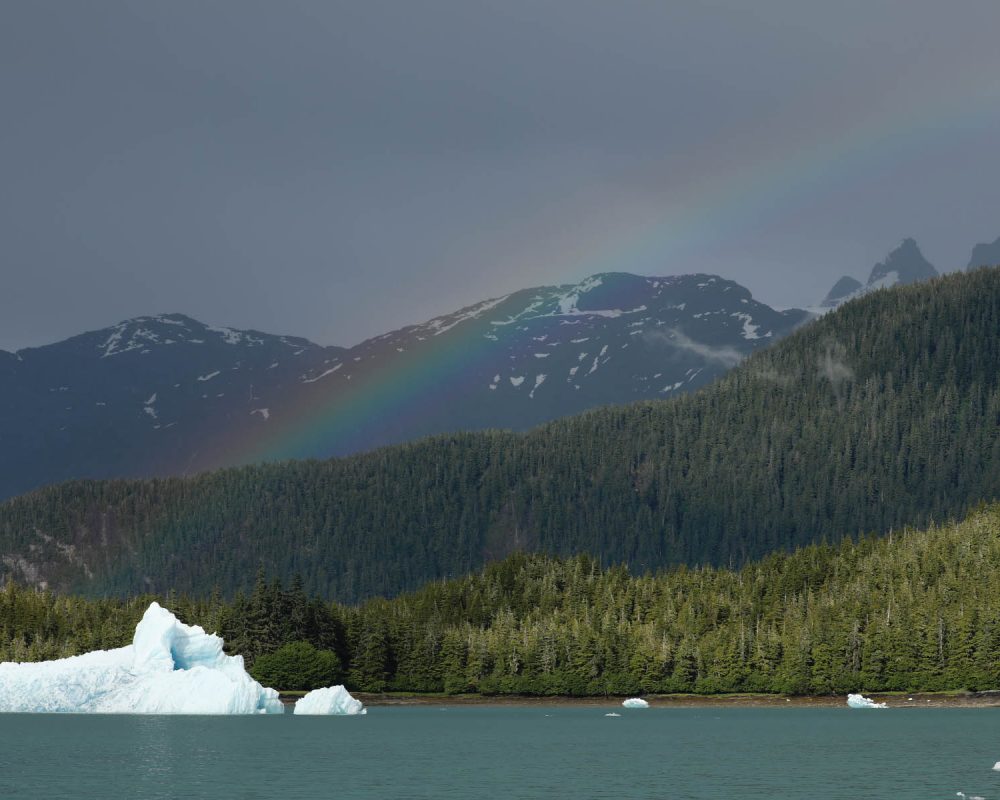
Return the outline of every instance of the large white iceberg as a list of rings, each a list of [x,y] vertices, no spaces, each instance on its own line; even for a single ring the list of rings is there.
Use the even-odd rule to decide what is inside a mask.
[[[629,709],[642,709],[649,708],[649,703],[641,698],[629,698],[623,701],[622,706]]]
[[[198,627],[185,625],[154,601],[137,626],[131,646],[39,663],[0,663],[0,712],[63,712],[165,714],[231,714],[284,713],[277,691],[262,686],[246,673],[242,656],[227,656],[223,651],[223,639]]]
[[[847,698],[847,705],[853,709],[883,709],[888,708],[887,703],[877,703],[868,698],[860,694],[849,694]]]
[[[360,701],[352,697],[342,684],[336,686],[318,689],[309,692],[295,703],[294,714],[299,715],[362,715],[368,713]]]

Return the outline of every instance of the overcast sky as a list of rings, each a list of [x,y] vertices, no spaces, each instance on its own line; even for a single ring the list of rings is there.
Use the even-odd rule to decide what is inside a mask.
[[[862,277],[901,238],[913,235],[939,270],[964,267],[973,244],[1000,236],[1000,47],[1000,2],[840,1],[426,0],[143,2],[4,0],[0,16],[0,349],[41,344],[141,314],[180,311],[208,322],[306,336],[321,343],[343,345],[525,286],[568,282],[608,269],[660,275],[710,271],[742,282],[764,301],[781,306],[815,303],[842,273]]]

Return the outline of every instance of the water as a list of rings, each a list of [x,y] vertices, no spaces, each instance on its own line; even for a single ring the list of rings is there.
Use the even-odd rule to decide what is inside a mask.
[[[0,715],[0,797],[87,800],[185,798],[287,798],[491,798],[700,798],[851,800],[862,798],[956,798],[956,791],[1000,800],[1000,774],[990,770],[1000,756],[1000,709],[900,709],[881,712],[807,708],[657,709],[629,712],[618,707],[373,707],[365,718],[246,717],[242,718],[54,715]],[[609,710],[621,712],[621,718],[604,717]]]

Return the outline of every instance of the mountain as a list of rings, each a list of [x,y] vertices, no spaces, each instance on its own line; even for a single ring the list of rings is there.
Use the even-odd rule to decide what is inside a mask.
[[[307,589],[345,600],[400,592],[436,578],[463,574],[520,549],[562,555],[589,552],[605,563],[626,562],[639,572],[675,563],[737,565],[773,551],[960,516],[977,503],[1000,495],[1000,268],[983,269],[871,293],[804,326],[772,347],[758,351],[709,387],[671,400],[604,408],[552,422],[524,434],[492,431],[441,436],[340,459],[267,464],[160,481],[78,481],[44,489],[0,504],[0,576],[58,589],[103,594],[174,589],[202,594],[215,585],[226,593],[245,587],[261,563],[282,580],[300,574]]]
[[[896,248],[892,250],[883,262],[877,263],[872,269],[867,282],[864,286],[858,281],[848,276],[844,276],[835,284],[821,304],[824,309],[835,308],[843,303],[861,296],[869,292],[898,285],[906,285],[936,277],[940,274],[925,258],[914,239],[906,238]]]
[[[1000,265],[1000,238],[997,238],[993,243],[981,243],[974,246],[966,269],[973,269],[984,266],[995,266]]]
[[[279,392],[297,386],[303,371],[316,370],[343,352],[338,348],[323,348],[300,338],[211,327],[179,314],[131,319],[104,330],[83,334],[53,345],[22,350],[0,360],[0,497],[67,477],[156,474],[156,464],[180,472],[203,461],[204,443],[213,440],[220,430],[250,434],[269,414],[256,386]]]
[[[863,285],[857,280],[849,276],[843,276],[836,283],[821,303],[821,307],[826,308],[834,308],[850,297],[856,295],[859,291],[863,289]]]
[[[888,256],[885,261],[877,264],[872,269],[867,285],[869,290],[902,284],[904,285],[939,276],[937,270],[926,260],[914,239],[906,237]]]
[[[605,404],[675,395],[705,386],[751,353],[789,333],[808,316],[802,310],[778,312],[757,301],[739,284],[709,275],[650,278],[618,273],[593,276],[580,284],[525,290],[367,340],[352,348],[322,347],[301,338],[212,327],[180,314],[141,317],[48,346],[0,354],[0,498],[66,479],[176,475],[264,460],[342,455],[442,432],[491,428],[523,430],[549,420]]]

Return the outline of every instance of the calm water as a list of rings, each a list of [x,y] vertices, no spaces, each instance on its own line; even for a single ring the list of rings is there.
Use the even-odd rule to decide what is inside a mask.
[[[1000,773],[990,769],[1000,757],[1000,709],[852,711],[836,709],[655,709],[603,716],[614,708],[425,707],[417,708],[375,708],[361,718],[251,718],[0,715],[0,797],[96,800],[162,798],[543,798],[807,798],[811,800],[875,798],[955,798],[957,790],[1000,800]]]

